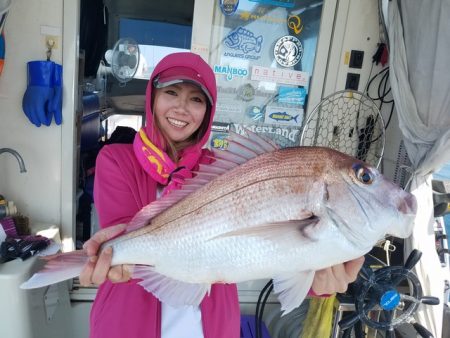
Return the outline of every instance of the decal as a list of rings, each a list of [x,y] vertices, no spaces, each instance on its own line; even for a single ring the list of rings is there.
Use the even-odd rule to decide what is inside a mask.
[[[296,127],[280,126],[271,125],[243,124],[238,124],[234,123],[232,126],[232,130],[241,135],[245,135],[245,130],[249,130],[257,134],[261,134],[273,140],[277,144],[283,148],[286,147],[295,146],[299,145],[300,141],[300,128]]]
[[[259,66],[253,66],[251,74],[251,80],[258,81],[262,81],[273,82],[283,84],[293,85],[300,86],[308,86],[309,82],[309,73],[304,72],[285,69],[275,68],[271,68]]]
[[[282,37],[275,43],[274,52],[275,59],[278,64],[284,67],[291,67],[297,64],[301,59],[303,55],[303,47],[299,39],[293,36],[288,35]]]
[[[304,106],[305,104],[307,93],[306,89],[302,87],[289,87],[281,86],[279,87],[278,96],[278,102],[283,103],[285,103],[295,105],[300,105]]]
[[[227,95],[231,96],[232,95],[238,95],[238,88],[232,87],[226,87],[218,86],[217,90],[219,94],[220,92],[221,96]],[[254,89],[255,91],[255,97],[269,98],[273,97],[275,93],[272,91],[267,91],[259,89]]]
[[[228,99],[224,100],[219,100],[216,105],[216,114],[218,115],[233,116],[238,116],[243,114],[244,112],[242,106],[236,104],[236,100]]]
[[[303,29],[303,25],[300,16],[296,15],[290,15],[287,20],[288,24],[288,26],[296,35],[300,34]]]
[[[304,111],[302,108],[298,108],[278,106],[268,106],[266,109],[265,123],[274,123],[287,124],[292,125],[301,126],[303,121]]]
[[[230,129],[230,124],[228,123],[222,122],[218,122],[214,121],[212,124],[211,129],[211,131],[215,132],[228,133]]]
[[[246,113],[246,115],[255,121],[260,121],[262,122],[264,118],[264,113],[262,109],[260,107],[256,106],[253,106],[249,107]]]
[[[232,67],[228,65],[226,66],[218,65],[214,65],[214,72],[215,74],[219,74],[226,75],[227,80],[231,81],[232,80],[234,76],[243,77],[247,77],[248,75],[248,70],[244,68],[242,68]]]
[[[285,17],[279,17],[267,15],[264,10],[258,13],[256,13],[248,11],[241,11],[239,15],[239,18],[244,21],[254,20],[252,21],[258,20],[256,21],[272,24],[278,24],[285,25],[287,21]],[[261,9],[263,8],[258,8]]]
[[[223,14],[228,16],[233,14],[235,13],[237,9],[239,4],[239,0],[219,0],[219,5],[221,10]]]
[[[225,44],[228,48],[244,52],[243,54],[239,53],[225,53],[225,56],[232,56],[236,57],[245,58],[259,59],[259,57],[251,56],[246,56],[250,53],[260,53],[263,40],[262,35],[256,37],[253,32],[247,29],[239,27],[227,35],[224,41]]]
[[[247,83],[248,84],[241,85],[237,90],[237,95],[241,100],[246,101],[252,101],[255,95],[255,89],[251,84]]]
[[[295,0],[248,0],[250,1],[268,5],[272,5],[280,7],[290,8],[294,7],[295,3]]]
[[[211,133],[211,137],[210,144],[211,148],[217,149],[221,149],[223,150],[227,148],[228,146],[228,133],[214,132]]]

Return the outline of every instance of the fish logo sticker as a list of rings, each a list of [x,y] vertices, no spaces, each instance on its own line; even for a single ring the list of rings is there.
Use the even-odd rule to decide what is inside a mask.
[[[301,59],[303,55],[303,47],[299,39],[293,36],[287,35],[289,36],[284,36],[279,39],[276,43],[274,49],[274,55],[276,62],[280,65],[284,67],[291,67],[296,65]]]
[[[242,51],[245,54],[249,54],[247,53],[252,52],[259,53],[261,50],[261,46],[263,42],[263,38],[262,35],[256,37],[253,32],[247,29],[240,27],[229,33],[226,37],[224,42],[227,47],[233,49]]]
[[[239,0],[219,0],[219,6],[223,14],[229,16],[235,13],[237,9],[239,4]]]
[[[297,108],[277,106],[269,106],[266,110],[266,114],[265,123],[274,124],[272,123],[291,125],[301,126],[303,120],[304,110],[301,108]]]

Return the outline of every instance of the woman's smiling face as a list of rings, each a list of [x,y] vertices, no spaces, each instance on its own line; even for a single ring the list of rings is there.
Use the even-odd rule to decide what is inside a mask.
[[[178,83],[162,88],[154,88],[155,93],[154,98],[153,113],[162,132],[169,140],[175,143],[187,140],[201,125],[207,109],[207,100],[205,95],[199,87],[190,83]]]

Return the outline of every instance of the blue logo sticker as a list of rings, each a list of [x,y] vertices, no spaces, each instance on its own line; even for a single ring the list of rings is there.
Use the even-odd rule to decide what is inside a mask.
[[[385,310],[394,310],[400,302],[400,297],[399,293],[395,290],[389,290],[383,294],[380,300],[380,306]]]
[[[255,121],[262,121],[264,118],[264,112],[260,107],[256,106],[253,106],[249,107],[246,113],[246,115]]]
[[[305,104],[307,93],[306,89],[302,87],[290,87],[280,86],[279,91],[278,102],[283,103],[298,105],[302,105],[304,106]]]
[[[237,9],[239,4],[239,0],[219,0],[219,5],[221,10],[224,15],[231,15],[235,13]]]
[[[290,8],[294,7],[295,3],[294,4],[295,0],[251,0],[249,1],[260,3],[269,5],[273,5],[281,7]]]
[[[256,37],[254,33],[247,29],[240,27],[229,33],[226,37],[224,43],[228,48],[242,51],[244,54],[248,54],[250,52],[260,53],[262,47],[263,39],[262,35]]]
[[[217,74],[221,74],[226,75],[227,80],[231,81],[232,80],[234,76],[243,77],[247,77],[248,75],[248,70],[244,68],[240,68],[232,67],[228,66],[214,65],[214,73]]]

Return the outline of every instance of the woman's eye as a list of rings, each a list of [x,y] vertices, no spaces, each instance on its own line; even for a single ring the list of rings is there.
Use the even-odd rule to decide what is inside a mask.
[[[373,176],[371,172],[365,167],[361,165],[355,165],[354,168],[356,178],[362,183],[365,184],[371,184],[373,181]]]
[[[177,95],[177,93],[173,90],[167,89],[169,90],[167,90],[164,92],[170,95]]]
[[[202,103],[205,101],[201,98],[199,97],[193,97],[191,100],[195,102]]]

